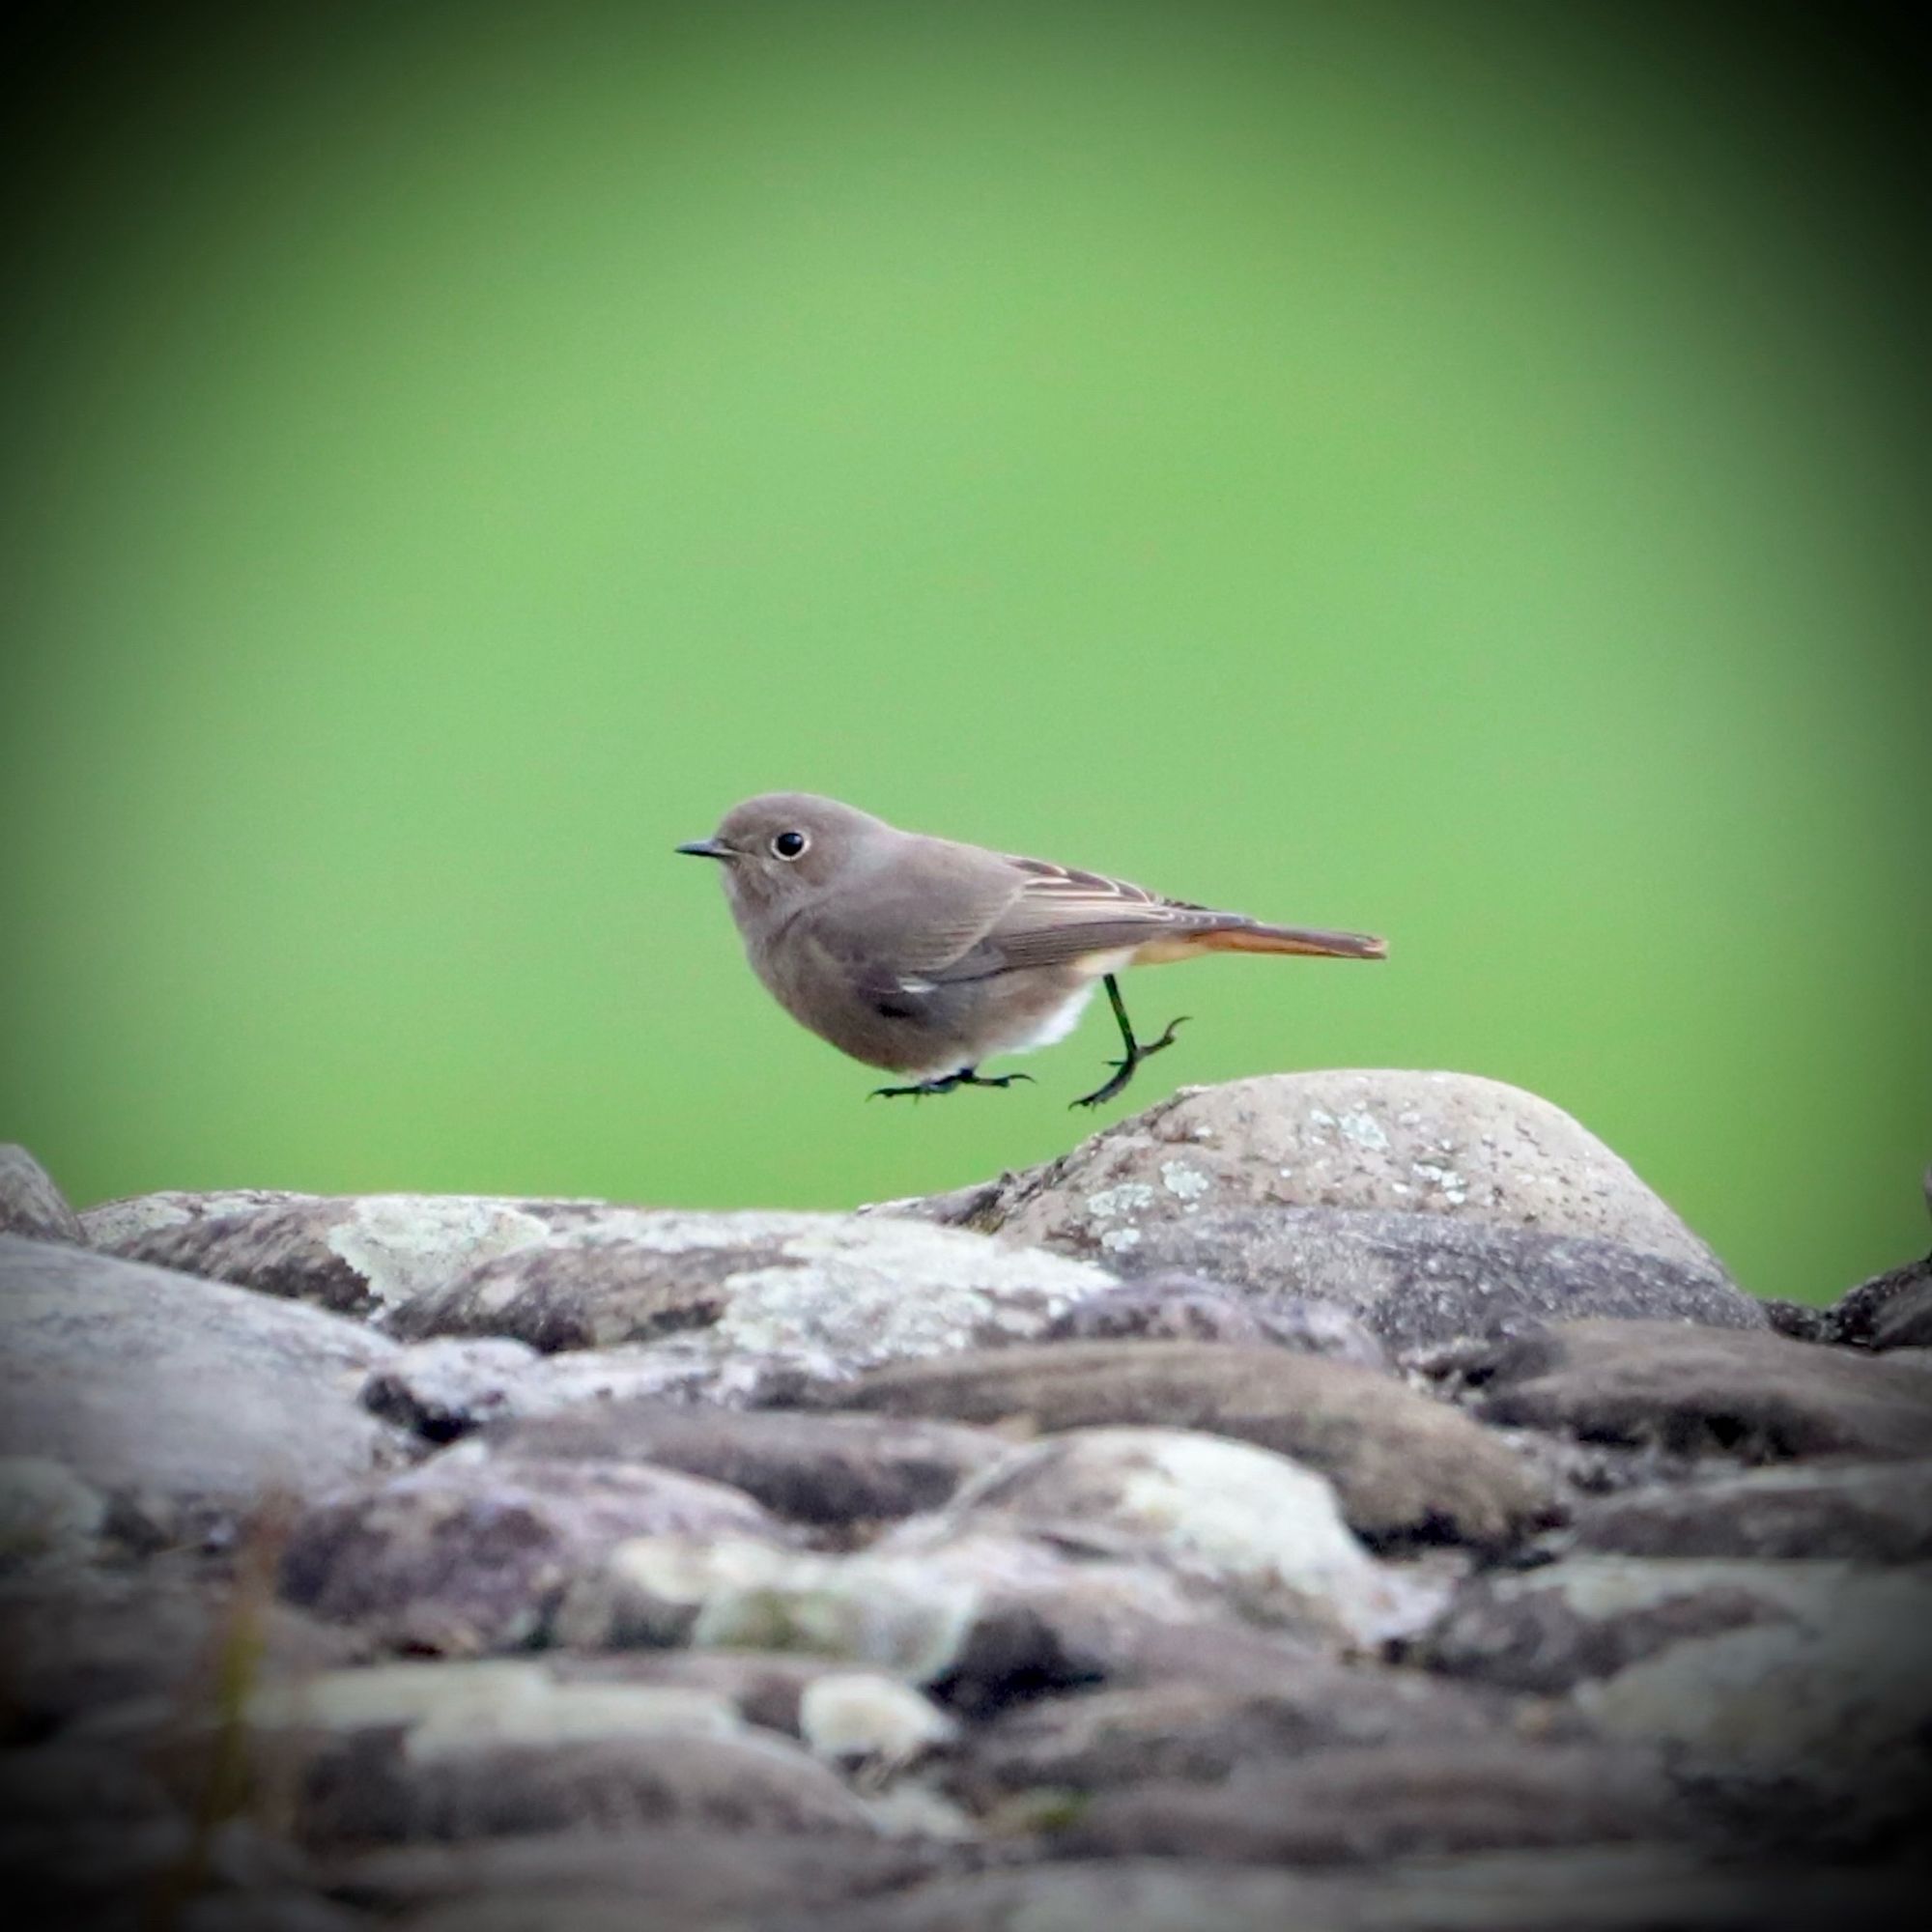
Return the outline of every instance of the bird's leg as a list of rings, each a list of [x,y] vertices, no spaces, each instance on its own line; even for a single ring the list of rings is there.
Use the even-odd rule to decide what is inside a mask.
[[[1018,1080],[1031,1083],[1032,1076],[1019,1072],[994,1077],[980,1077],[975,1067],[968,1066],[951,1074],[905,1086],[888,1087],[872,1090],[867,1097],[895,1097],[909,1095],[916,1098],[931,1094],[949,1093],[961,1086],[1006,1089]]]
[[[1175,1031],[1188,1016],[1180,1016],[1171,1021],[1158,1040],[1140,1042],[1136,1038],[1114,975],[1104,976],[1104,983],[1122,1039],[1124,1053],[1123,1058],[1108,1063],[1118,1070],[1101,1087],[1069,1104],[1076,1107],[1094,1107],[1118,1095],[1127,1085],[1141,1061],[1174,1043]]]

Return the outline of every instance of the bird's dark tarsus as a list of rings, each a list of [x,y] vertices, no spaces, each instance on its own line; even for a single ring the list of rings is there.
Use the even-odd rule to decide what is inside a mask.
[[[1118,1070],[1099,1089],[1069,1103],[1070,1107],[1095,1107],[1117,1096],[1127,1086],[1140,1062],[1174,1043],[1175,1030],[1191,1016],[1181,1015],[1172,1020],[1158,1039],[1143,1043],[1136,1038],[1114,974],[1104,976],[1104,986],[1122,1034],[1124,1052],[1123,1058],[1108,1063]]]

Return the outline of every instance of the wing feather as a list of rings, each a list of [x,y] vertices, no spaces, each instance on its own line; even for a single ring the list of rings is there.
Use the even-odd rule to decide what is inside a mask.
[[[1158,937],[1215,930],[1246,923],[1239,916],[1160,896],[1130,882],[1040,860],[1010,857],[1015,889],[978,939],[937,977],[948,981],[1062,964],[1089,955],[1140,945]]]

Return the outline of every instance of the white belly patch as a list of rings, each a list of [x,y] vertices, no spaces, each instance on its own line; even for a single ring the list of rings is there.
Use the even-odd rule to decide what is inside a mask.
[[[1034,1019],[1029,1029],[1009,1040],[1002,1041],[996,1050],[1000,1052],[1021,1053],[1036,1050],[1058,1042],[1073,1031],[1095,989],[1096,980],[1091,980],[1070,993],[1059,1007]]]

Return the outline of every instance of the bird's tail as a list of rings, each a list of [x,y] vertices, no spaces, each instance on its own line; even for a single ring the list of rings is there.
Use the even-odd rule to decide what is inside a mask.
[[[1374,935],[1247,923],[1206,930],[1194,936],[1194,944],[1200,950],[1378,959],[1387,957],[1387,941]]]

